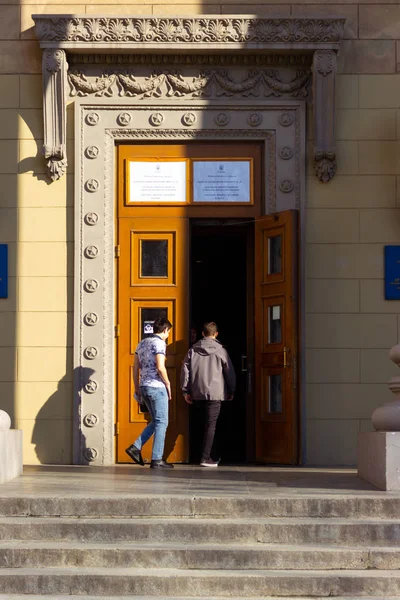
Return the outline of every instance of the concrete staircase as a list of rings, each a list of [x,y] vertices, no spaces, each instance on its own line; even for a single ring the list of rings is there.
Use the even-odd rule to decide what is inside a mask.
[[[0,498],[0,599],[58,598],[126,598],[145,599],[232,598],[320,598],[330,596],[352,598],[400,598],[400,497],[347,496],[245,497],[133,496],[116,498],[33,497]]]

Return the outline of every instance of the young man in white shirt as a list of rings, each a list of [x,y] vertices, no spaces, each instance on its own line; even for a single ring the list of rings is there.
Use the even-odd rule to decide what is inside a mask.
[[[126,452],[134,462],[143,467],[144,463],[141,453],[142,447],[154,433],[154,438],[150,468],[173,468],[172,464],[166,462],[163,457],[165,438],[168,422],[169,399],[171,401],[171,387],[165,364],[166,356],[166,341],[169,335],[172,325],[168,319],[162,317],[155,320],[153,324],[153,334],[145,338],[138,344],[135,354],[133,372],[135,392],[139,401],[145,404],[151,416],[151,421],[132,445],[127,448]]]

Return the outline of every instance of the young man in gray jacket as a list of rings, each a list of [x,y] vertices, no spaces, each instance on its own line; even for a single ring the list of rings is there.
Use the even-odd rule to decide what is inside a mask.
[[[203,338],[192,346],[186,355],[181,370],[181,387],[185,401],[189,404],[200,402],[204,403],[205,413],[205,424],[202,450],[201,467],[218,467],[218,462],[212,460],[211,453],[218,418],[221,408],[221,402],[225,400],[233,400],[236,384],[236,378],[234,369],[228,353],[217,339],[218,331],[216,323],[208,321],[203,328]]]

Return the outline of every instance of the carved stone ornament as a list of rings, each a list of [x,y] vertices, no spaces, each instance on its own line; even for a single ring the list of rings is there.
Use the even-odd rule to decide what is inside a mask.
[[[306,98],[308,94],[308,85],[311,75],[311,71],[307,64],[306,68],[297,69],[290,81],[282,81],[282,76],[279,69],[262,69],[252,68],[242,80],[238,81],[225,69],[199,70],[199,74],[194,77],[190,77],[179,71],[172,72],[164,67],[163,72],[158,72],[147,76],[126,70],[122,73],[114,66],[115,73],[108,89],[108,96],[134,97],[139,99],[156,98],[189,97],[193,98],[204,97],[245,97],[252,96],[301,98]],[[94,76],[69,74],[68,78],[70,83],[72,97],[77,94],[75,90],[79,89],[79,95],[86,97],[91,95],[98,96],[98,81],[105,81],[110,71],[106,69],[101,78]],[[122,125],[126,125],[131,121],[123,118],[122,113],[118,122]]]
[[[288,127],[293,124],[294,120],[294,118],[292,114],[290,113],[283,113],[279,118],[279,122],[282,126],[287,127]]]
[[[86,117],[86,123],[91,126],[96,126],[100,121],[100,115],[96,112],[90,112]]]
[[[84,219],[86,224],[90,226],[94,226],[98,223],[99,217],[97,213],[93,212],[89,212],[85,215]]]
[[[103,49],[110,48],[122,50],[124,44],[129,44],[132,49],[157,44],[161,46],[179,44],[184,52],[186,44],[200,48],[206,45],[213,51],[222,43],[228,47],[240,47],[246,50],[257,48],[261,51],[290,44],[295,48],[305,47],[309,44],[332,44],[335,48],[343,37],[345,19],[304,19],[288,18],[266,19],[236,15],[225,17],[188,17],[184,18],[112,16],[102,17],[55,15],[33,15],[36,35],[42,45],[50,42],[64,48],[73,47],[82,47],[91,43]]]
[[[99,155],[99,149],[97,146],[91,145],[93,146],[88,146],[85,151],[85,156],[89,159],[96,159]]]
[[[150,124],[156,127],[157,127],[161,126],[164,121],[165,118],[162,112],[157,112],[150,115],[149,120]]]
[[[71,96],[84,96],[111,97],[118,94],[122,96],[165,98],[184,96],[207,97],[212,93],[221,96],[275,96],[308,97],[309,68],[298,68],[291,81],[281,79],[279,70],[262,68],[249,70],[242,81],[238,81],[221,69],[202,71],[191,80],[180,73],[165,69],[143,77],[122,69],[91,76],[76,68],[67,76],[66,50],[84,55],[90,60],[90,51],[105,55],[112,64],[112,55],[125,55],[120,64],[139,64],[144,53],[148,52],[153,55],[179,52],[181,57],[202,64],[198,54],[213,56],[223,57],[228,65],[239,56],[257,52],[261,65],[274,64],[277,53],[282,52],[283,61],[289,62],[283,55],[289,50],[294,54],[299,51],[314,52],[314,117],[323,125],[329,111],[328,130],[334,114],[333,84],[336,68],[336,53],[343,38],[345,19],[335,18],[318,19],[286,18],[267,19],[241,15],[186,17],[160,17],[43,15],[33,15],[36,35],[43,50],[44,149],[49,177],[53,180],[59,179],[67,170],[66,141],[66,98],[68,81]],[[333,141],[330,130],[327,134],[316,135],[315,155],[323,151],[324,157],[315,168],[320,180],[327,181],[335,170]],[[86,115],[86,123],[94,127],[100,122],[100,115],[94,111]],[[162,113],[153,113],[149,123],[158,128],[164,120]],[[329,81],[323,90],[316,82],[319,77]],[[217,117],[217,126],[224,127],[228,123]],[[299,64],[299,58],[290,57],[291,65]]]
[[[192,112],[187,112],[189,113],[185,113],[182,117],[182,122],[184,125],[189,127],[194,125],[195,124],[197,120],[197,116]]]
[[[285,193],[290,193],[294,188],[294,183],[293,181],[289,179],[286,179],[282,181],[279,186],[280,190]]]
[[[68,166],[66,152],[66,98],[67,72],[68,66],[65,51],[60,49],[46,49],[43,53],[43,100],[44,122],[44,140],[43,153],[47,161],[47,171],[48,175],[52,181],[60,179],[66,172]]]
[[[253,127],[257,127],[262,124],[263,119],[262,115],[259,113],[251,113],[248,118],[248,124]]]
[[[86,393],[91,394],[95,393],[98,389],[98,385],[97,381],[93,380],[94,379],[89,379],[86,384],[85,383],[84,389]]]
[[[85,314],[84,319],[84,323],[88,326],[93,326],[97,324],[98,320],[98,316],[96,313],[92,312],[89,312]]]
[[[88,180],[87,180],[85,184],[85,187],[87,191],[92,193],[96,192],[99,188],[99,184],[98,180],[92,178]]]
[[[99,286],[99,284],[97,280],[93,279],[89,279],[85,281],[84,286],[85,290],[89,293],[93,293],[96,292]]]
[[[280,149],[279,154],[280,158],[284,160],[288,160],[294,157],[294,149],[289,146],[285,146]]]
[[[97,415],[93,413],[87,413],[83,419],[83,422],[86,427],[91,428],[95,427],[98,423],[99,419]]]
[[[118,124],[123,125],[121,126],[126,126],[130,124],[132,120],[132,118],[131,114],[126,112],[123,112],[118,115],[117,120]]]
[[[85,358],[89,360],[94,360],[98,355],[98,350],[97,348],[93,346],[88,346],[90,347],[85,348],[84,353]]]
[[[95,461],[98,457],[98,451],[96,448],[90,447],[84,451],[84,455],[86,459],[90,462],[91,462]]]
[[[214,120],[217,125],[221,127],[228,125],[230,118],[228,114],[224,113],[219,113],[215,118]]]
[[[93,259],[97,257],[99,253],[99,250],[97,246],[93,245],[90,245],[86,247],[84,252],[86,257],[86,258]]]
[[[313,80],[313,106],[314,128],[314,162],[316,175],[321,182],[327,182],[334,176],[337,167],[336,163],[335,142],[334,111],[335,82],[336,70],[336,53],[331,50],[318,50],[314,53]]]

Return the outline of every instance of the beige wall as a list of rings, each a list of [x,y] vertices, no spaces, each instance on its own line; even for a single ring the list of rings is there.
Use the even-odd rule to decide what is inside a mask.
[[[41,3],[0,1],[0,241],[10,245],[10,299],[0,301],[0,406],[12,414],[14,425],[25,430],[24,462],[71,462],[72,357],[72,276],[73,272],[72,167],[67,177],[49,185],[44,174],[44,163],[40,153],[42,142],[41,55],[32,30],[31,13],[52,13],[207,14],[252,13],[262,16],[345,16],[348,20],[340,57],[340,73],[337,94],[337,132],[338,174],[330,184],[319,184],[310,170],[308,179],[306,304],[307,318],[307,462],[317,464],[354,464],[357,432],[369,429],[372,409],[390,396],[384,384],[395,371],[387,359],[387,349],[398,340],[400,303],[383,301],[383,245],[400,242],[400,195],[397,184],[400,173],[400,77],[396,73],[400,32],[400,6],[390,2],[354,4],[346,0],[339,6],[328,2],[259,2],[253,5],[240,0],[223,2],[152,1],[112,4],[109,0]]]

